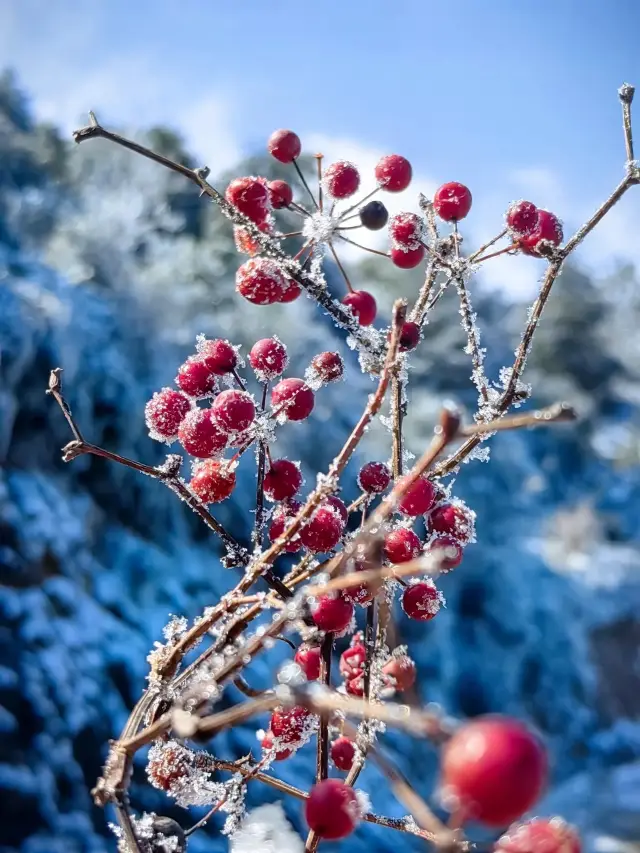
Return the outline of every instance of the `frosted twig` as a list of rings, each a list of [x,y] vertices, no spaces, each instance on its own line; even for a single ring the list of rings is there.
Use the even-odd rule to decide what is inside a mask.
[[[635,91],[635,87],[625,83],[619,89],[618,94],[622,105],[623,121],[623,127],[627,164],[631,164],[634,160],[634,154],[631,119],[631,106]]]

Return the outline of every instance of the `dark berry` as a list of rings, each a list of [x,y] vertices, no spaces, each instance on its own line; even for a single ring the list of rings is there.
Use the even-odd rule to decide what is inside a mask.
[[[173,441],[177,437],[180,425],[191,409],[191,402],[185,395],[171,388],[164,388],[160,391],[153,394],[152,399],[148,401],[145,407],[145,418],[147,427],[152,438],[162,441]]]
[[[415,249],[405,249],[401,247],[392,247],[390,254],[391,260],[396,267],[403,269],[411,269],[417,267],[424,259],[426,251],[422,245],[418,245]]]
[[[270,203],[268,187],[264,179],[253,177],[241,177],[233,180],[229,185],[225,193],[226,200],[232,204],[242,213],[256,223],[262,223],[270,214]]]
[[[343,594],[326,594],[318,597],[312,608],[312,617],[317,627],[322,631],[340,633],[348,629],[354,614],[354,605]]]
[[[245,432],[253,423],[255,418],[255,405],[251,396],[248,392],[235,389],[228,389],[220,393],[213,402],[211,408],[211,414],[216,424],[227,433],[234,434]]]
[[[358,477],[358,486],[365,492],[375,494],[385,491],[391,481],[391,473],[387,465],[382,462],[367,462],[360,470]]]
[[[270,154],[281,163],[290,163],[299,157],[301,150],[301,142],[297,134],[290,130],[286,129],[280,129],[273,132],[268,141],[267,147]]]
[[[528,201],[523,200],[511,203],[507,211],[505,217],[507,227],[518,236],[525,236],[532,233],[536,230],[538,223],[538,209],[534,204]]]
[[[294,659],[299,665],[309,681],[316,680],[320,677],[321,657],[321,650],[319,646],[315,645],[303,644],[297,650]]]
[[[414,213],[408,212],[395,214],[390,220],[388,229],[390,238],[394,247],[399,248],[413,250],[419,248],[424,236],[424,223],[421,217]]]
[[[344,772],[350,771],[356,754],[356,747],[353,741],[346,737],[340,737],[330,745],[330,756],[336,768]]]
[[[182,391],[190,396],[199,399],[211,394],[216,389],[216,376],[207,364],[205,360],[200,357],[190,357],[179,369],[176,381]]]
[[[311,413],[314,407],[315,399],[313,391],[302,379],[294,378],[282,379],[272,390],[271,397],[272,407],[278,415],[292,421],[300,421],[306,419]]]
[[[293,191],[290,185],[285,180],[273,180],[268,183],[268,188],[271,204],[274,209],[280,209],[288,207],[291,203],[293,199]]]
[[[323,839],[336,840],[344,838],[354,830],[359,820],[359,810],[357,797],[353,788],[336,779],[325,779],[312,787],[305,805],[305,818],[310,829]]]
[[[439,611],[443,602],[443,597],[429,578],[421,581],[413,582],[404,589],[401,603],[403,610],[409,618],[419,621],[428,621],[434,618]]]
[[[282,501],[293,497],[299,490],[302,484],[302,476],[299,465],[287,459],[279,459],[272,462],[264,478],[264,489],[265,493],[271,500],[278,501]]]
[[[252,303],[258,305],[268,305],[281,301],[288,288],[287,280],[279,265],[275,261],[268,258],[259,257],[248,260],[236,271],[236,290],[245,298]]]
[[[399,528],[389,532],[386,536],[384,542],[384,552],[387,559],[391,564],[399,564],[410,561],[416,558],[421,551],[422,547],[420,539],[414,531],[406,528]]]
[[[179,441],[190,455],[201,458],[208,458],[217,454],[227,447],[228,436],[217,424],[212,417],[212,410],[204,410],[197,408],[190,411],[181,423],[178,434]]]
[[[471,208],[472,202],[472,196],[470,190],[464,185],[458,182],[448,182],[441,186],[435,193],[433,202],[434,208],[439,217],[445,221],[449,222],[458,221],[466,217]]]
[[[371,200],[360,209],[359,214],[362,225],[369,230],[378,231],[384,228],[388,221],[389,217],[388,210],[382,202],[375,200]]]
[[[229,463],[223,460],[207,459],[198,463],[194,467],[190,484],[192,490],[204,503],[215,503],[223,501],[231,495],[236,483],[236,476]]]
[[[378,185],[384,190],[391,192],[400,192],[406,189],[410,184],[412,177],[412,168],[410,162],[405,158],[400,155],[392,154],[384,157],[379,161],[375,169],[375,175]]]
[[[361,290],[357,290],[347,294],[342,300],[343,304],[351,308],[361,326],[369,326],[374,322],[377,311],[377,305],[373,296],[368,292]]]
[[[213,373],[217,375],[224,375],[233,371],[237,367],[238,357],[236,351],[228,341],[219,339],[209,340],[205,339],[198,342],[198,350],[199,356]]]
[[[331,198],[340,199],[346,198],[352,195],[358,190],[360,183],[360,175],[355,165],[347,161],[338,161],[327,168],[323,175],[323,184],[326,192]]]
[[[344,369],[344,363],[342,358],[338,352],[321,352],[312,358],[311,365],[312,370],[315,374],[323,383],[327,383],[337,381],[343,377]]]

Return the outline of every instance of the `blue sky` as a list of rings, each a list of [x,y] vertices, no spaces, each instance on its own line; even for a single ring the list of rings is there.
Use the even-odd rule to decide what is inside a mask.
[[[411,158],[417,177],[414,187],[428,191],[442,181],[456,179],[469,184],[474,194],[474,208],[467,225],[477,240],[498,231],[500,213],[511,199],[524,196],[557,211],[571,229],[604,198],[622,175],[624,154],[616,89],[624,81],[640,83],[640,2],[636,0],[461,0],[439,3],[414,0],[343,0],[295,2],[288,0],[87,0],[0,0],[0,57],[16,70],[38,113],[70,131],[89,107],[97,110],[100,120],[136,128],[159,122],[176,126],[214,172],[232,165],[242,154],[259,149],[274,127],[292,126],[315,152],[319,146],[330,157],[348,156],[369,169],[379,154],[395,150]],[[622,257],[640,261],[640,193],[626,200],[583,253],[583,262],[603,270]],[[505,259],[511,266],[496,262],[495,284],[520,290],[535,282],[539,268]]]

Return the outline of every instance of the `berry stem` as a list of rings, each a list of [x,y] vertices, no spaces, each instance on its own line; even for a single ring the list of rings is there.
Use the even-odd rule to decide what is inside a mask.
[[[462,324],[468,338],[468,350],[471,354],[473,367],[473,380],[484,403],[488,403],[489,399],[488,387],[483,365],[484,357],[479,342],[478,334],[475,324],[474,317],[469,296],[462,276],[457,276],[455,280],[460,302],[460,311],[462,318]],[[457,251],[458,245],[457,239],[455,245]]]
[[[429,300],[438,272],[434,259],[428,263],[424,282],[420,290],[414,306],[409,315],[409,320],[416,323],[421,326],[427,314]]]
[[[618,92],[622,107],[623,123],[623,127],[627,164],[631,164],[634,160],[634,153],[632,133],[631,114],[631,106],[636,88],[628,84],[624,84],[620,88]]]
[[[362,245],[351,239],[346,237],[339,233],[338,232],[337,236],[346,242],[372,254],[380,256],[388,259],[389,257],[388,253],[368,247]]]
[[[359,208],[380,191],[380,187],[376,187],[376,188],[348,208],[341,214],[339,218],[339,222],[343,222],[348,218],[352,218],[348,215]]]
[[[237,384],[242,391],[246,391],[246,384],[238,372],[237,369],[233,369],[232,374]]]
[[[318,191],[318,207],[320,212],[323,213],[323,200],[322,177],[322,166],[323,154],[320,153],[315,155],[317,167]]]
[[[263,543],[264,521],[264,485],[267,447],[264,441],[259,442],[257,469],[256,500],[256,507],[255,524],[252,539],[254,547],[261,548]],[[265,413],[269,383],[264,381],[260,406],[260,412]]]
[[[299,178],[303,186],[311,199],[316,210],[320,209],[319,205],[314,196],[301,170],[297,160],[293,160],[293,164]]]
[[[338,256],[332,243],[330,242],[326,245],[328,245],[331,252],[333,256],[335,262],[343,277],[349,293],[353,293],[354,291],[346,271]]]
[[[307,216],[311,216],[310,212],[305,209],[304,207],[293,201],[292,201],[289,207],[302,215]]]
[[[502,249],[489,254],[478,257],[477,258],[478,252],[468,260],[473,260],[474,263],[481,263],[487,260],[512,252],[517,251],[518,247],[518,242],[514,242],[506,247]]]
[[[501,231],[493,238],[484,244],[473,254],[467,259],[471,263],[475,261],[489,248],[509,233],[506,227]]]

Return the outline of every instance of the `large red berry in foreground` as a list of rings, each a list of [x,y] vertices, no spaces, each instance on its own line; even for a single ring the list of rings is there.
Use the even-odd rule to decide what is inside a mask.
[[[295,378],[282,379],[272,390],[271,397],[272,407],[278,414],[291,421],[300,421],[306,419],[313,410],[315,401],[314,393],[302,379]]]
[[[276,337],[258,340],[253,346],[248,356],[250,364],[260,381],[268,381],[280,376],[286,368],[288,361],[287,347]]]
[[[474,513],[461,501],[453,503],[443,502],[433,509],[428,518],[427,525],[430,532],[449,536],[464,544],[468,543],[474,536]]]
[[[252,303],[258,305],[267,305],[282,301],[289,287],[287,279],[278,264],[269,258],[258,257],[247,260],[236,272],[236,290],[245,298]]]
[[[274,738],[272,732],[266,732],[261,742],[262,750],[269,751],[273,748],[274,742]],[[285,749],[276,752],[274,757],[276,761],[280,761],[285,760],[293,754],[293,750]]]
[[[404,589],[401,605],[408,618],[419,621],[428,621],[434,618],[439,611],[443,602],[443,597],[430,579],[412,583]]]
[[[436,191],[433,201],[434,209],[441,219],[448,222],[458,221],[466,217],[471,208],[472,202],[472,196],[470,190],[464,185],[458,182],[448,182],[443,185]]]
[[[199,341],[198,348],[199,357],[203,359],[209,369],[216,375],[224,375],[233,371],[237,365],[238,357],[236,352],[232,345],[226,340],[218,339],[210,340],[204,339]]]
[[[267,182],[263,179],[252,177],[241,177],[233,180],[229,185],[225,193],[226,200],[235,206],[243,214],[256,223],[262,223],[270,214],[270,202]]]
[[[272,462],[264,479],[264,489],[265,493],[271,500],[278,501],[282,501],[292,497],[298,492],[302,484],[302,476],[299,465],[287,459],[279,459]]]
[[[274,738],[282,744],[293,745],[299,744],[310,727],[312,720],[312,716],[308,710],[301,706],[294,706],[290,708],[282,708],[274,710],[271,716],[270,726],[270,730]]]
[[[417,249],[424,235],[424,224],[422,218],[416,214],[411,212],[403,212],[395,215],[389,220],[389,235],[391,240],[395,247],[400,247],[410,249]]]
[[[528,235],[536,230],[538,223],[538,208],[532,203],[525,200],[521,200],[512,203],[507,210],[505,220],[508,228],[518,236],[523,236]]]
[[[318,354],[311,359],[311,368],[314,373],[323,383],[327,383],[337,381],[342,378],[344,371],[344,363],[342,358],[339,353],[326,351]]]
[[[295,281],[291,278],[287,277],[285,281],[286,287],[284,292],[279,299],[279,303],[290,303],[296,300],[300,295],[302,291],[302,287]]]
[[[220,393],[215,399],[211,407],[212,417],[221,429],[228,433],[238,433],[243,432],[251,426],[255,418],[255,405],[251,396],[248,392],[235,389],[228,389]]]
[[[562,242],[563,238],[563,232],[562,225],[557,216],[550,212],[545,210],[538,210],[538,220],[536,228],[532,233],[522,237],[518,240],[518,245],[522,252],[529,255],[543,256]]]
[[[321,650],[319,646],[304,644],[298,648],[294,657],[295,662],[299,664],[305,675],[308,680],[314,680],[318,679],[320,675],[321,657]]]
[[[342,300],[342,303],[351,308],[361,326],[369,326],[374,322],[377,311],[377,305],[373,296],[368,292],[361,290],[357,290],[347,294]]]
[[[290,185],[285,180],[273,180],[268,183],[268,190],[271,203],[274,209],[281,209],[289,206],[293,199],[293,191]]]
[[[338,512],[332,506],[324,505],[315,510],[311,518],[303,526],[300,531],[300,538],[304,546],[315,553],[327,552],[332,550],[339,542],[344,531],[344,524]]]
[[[385,491],[391,481],[391,473],[388,467],[385,463],[372,461],[365,464],[360,470],[358,477],[358,484],[363,491],[372,494],[376,494]]]
[[[457,567],[462,560],[463,554],[463,548],[457,540],[450,536],[438,536],[429,542],[424,553],[435,555],[439,560],[439,568],[440,572],[445,573]]]
[[[350,647],[343,652],[340,659],[339,670],[342,676],[346,679],[350,679],[361,675],[363,670],[366,657],[366,649],[362,640],[362,633],[357,633],[352,639]]]
[[[441,766],[443,794],[454,798],[467,817],[495,827],[505,826],[518,819],[536,803],[545,785],[547,776],[547,759],[543,746],[533,733],[517,720],[498,716],[479,718],[467,723],[457,730],[444,747]]]
[[[354,604],[341,594],[326,594],[318,597],[312,609],[312,618],[319,629],[323,631],[340,633],[347,629],[354,615]]]
[[[421,329],[419,325],[412,321],[405,321],[400,331],[399,350],[405,352],[414,350],[417,346],[420,340]]]
[[[223,460],[207,459],[194,465],[192,478],[190,484],[191,489],[204,503],[214,503],[223,501],[231,495],[236,483],[236,476],[229,463]]]
[[[211,410],[204,410],[196,408],[190,411],[181,423],[178,433],[179,441],[187,452],[193,456],[201,458],[207,458],[215,455],[226,448],[228,439],[227,433],[220,429],[213,419]]]
[[[148,401],[145,407],[145,419],[151,438],[162,441],[170,441],[175,440],[181,423],[191,408],[191,403],[185,395],[171,388],[164,388],[159,392],[154,393],[152,399]]]
[[[389,532],[386,536],[384,542],[384,555],[391,564],[399,564],[410,561],[416,558],[421,550],[422,544],[416,533],[412,530],[405,528],[399,528]]]
[[[581,853],[581,845],[580,838],[575,828],[559,817],[551,818],[535,818],[529,821],[511,826],[507,832],[496,842],[495,849],[496,853]]]
[[[393,247],[390,252],[390,257],[393,264],[397,267],[403,269],[411,269],[417,267],[424,259],[426,251],[421,244],[412,249],[406,249],[402,247]]]
[[[384,190],[391,192],[400,192],[404,190],[409,186],[412,176],[412,168],[410,162],[405,158],[397,154],[392,154],[384,157],[377,164],[375,170],[375,175],[378,185]]]
[[[326,169],[323,176],[323,183],[325,190],[330,197],[337,199],[341,199],[346,198],[352,195],[358,190],[360,183],[360,176],[357,167],[353,164],[347,161],[337,161]]]
[[[179,369],[176,381],[182,391],[190,396],[197,398],[202,398],[212,393],[216,387],[216,376],[207,364],[204,359],[197,357],[190,357]]]
[[[305,804],[305,816],[308,826],[321,838],[332,840],[344,838],[354,830],[360,818],[358,803],[356,794],[352,787],[336,779],[325,779],[312,787],[308,798]]]
[[[269,529],[269,535],[270,541],[275,542],[285,531],[301,508],[301,504],[297,501],[289,500],[274,509],[271,523]],[[302,544],[298,533],[289,539],[284,549],[285,553],[295,553],[302,549]]]
[[[268,141],[267,147],[270,154],[281,163],[290,163],[299,157],[301,150],[301,141],[296,133],[287,129],[280,129],[273,132]]]
[[[346,737],[340,737],[330,745],[330,756],[335,766],[340,770],[347,772],[351,769],[356,753],[356,747],[353,741]]]
[[[399,511],[406,515],[413,517],[423,514],[429,511],[434,503],[436,495],[436,490],[434,484],[424,475],[415,480],[408,488],[400,500],[398,506]]]

